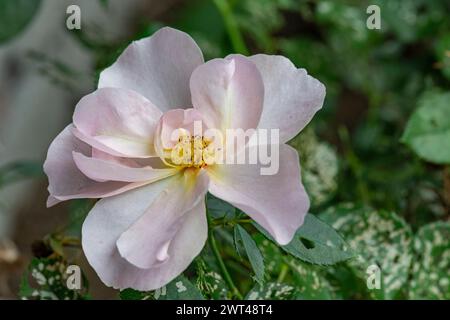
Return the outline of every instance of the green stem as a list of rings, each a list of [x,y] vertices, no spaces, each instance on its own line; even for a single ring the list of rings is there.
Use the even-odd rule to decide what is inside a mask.
[[[218,226],[222,227],[227,226],[233,227],[237,224],[251,224],[253,220],[249,219],[234,219],[230,220],[223,218],[219,218],[212,221],[211,220],[211,225],[214,227],[218,227]]]
[[[231,43],[235,52],[245,55],[249,55],[249,51],[246,46],[241,33],[238,25],[234,17],[230,6],[227,0],[214,0],[214,2],[221,14],[226,28],[231,41]]]
[[[281,283],[282,282],[283,282],[289,270],[289,266],[285,264],[283,264],[281,268],[281,270],[278,277],[277,282]]]
[[[219,252],[216,240],[214,236],[212,225],[212,221],[207,211],[207,217],[209,226],[208,229],[208,240],[211,248],[213,252],[218,264],[225,281],[235,297],[239,299],[243,299],[243,296],[235,285]]]

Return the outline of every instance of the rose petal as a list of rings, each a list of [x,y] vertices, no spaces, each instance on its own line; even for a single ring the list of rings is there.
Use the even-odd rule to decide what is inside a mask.
[[[48,189],[50,194],[47,204],[49,206],[54,205],[60,201],[77,198],[94,198],[105,197],[117,194],[136,187],[143,184],[133,184],[121,182],[107,182],[101,183],[92,180],[85,176],[77,167],[73,159],[72,152],[75,151],[82,154],[90,154],[92,148],[72,135],[72,125],[68,125],[54,140],[50,146],[48,152],[47,157],[44,163],[44,170],[48,177],[49,181],[49,185]]]
[[[274,175],[261,175],[260,170],[262,166],[258,164],[245,164],[241,165],[233,164],[218,165],[208,169],[211,178],[209,190],[213,195],[226,201],[245,212],[269,232],[279,244],[284,245],[290,242],[296,231],[303,223],[304,218],[309,208],[309,199],[301,183],[299,160],[297,151],[287,145],[279,145],[279,171]],[[246,153],[255,150],[248,150],[256,147],[247,147]]]
[[[76,134],[78,138],[98,149],[108,153],[112,151],[116,156],[139,157],[150,157],[155,155],[153,148],[154,131],[162,113],[144,97],[137,93],[127,89],[107,88],[97,90],[93,93],[83,97],[77,105],[73,117],[73,122],[76,128]]]
[[[149,206],[170,183],[172,178],[168,178],[118,196],[98,201],[84,222],[82,232],[82,244],[86,257],[101,279],[107,285],[119,289],[131,288],[144,291],[157,289],[168,283],[185,270],[202,249],[207,237],[207,225],[204,200],[198,203],[196,207],[185,213],[185,220],[170,244],[168,250],[168,259],[158,267],[147,269],[138,268],[121,257],[117,249],[116,243],[121,234],[132,226],[144,213]]]
[[[183,175],[178,176],[172,182],[154,201],[140,218],[128,229],[120,236],[117,242],[117,247],[121,256],[137,267],[146,268],[156,267],[166,261],[170,257],[168,252],[171,242],[186,219],[185,214],[203,200],[207,191],[209,179],[205,171],[201,171],[198,175],[192,170],[186,170]]]
[[[263,106],[264,88],[261,76],[255,65],[247,59],[241,56],[235,56],[228,59],[214,59],[200,66],[194,71],[190,80],[190,84],[193,104],[195,109],[199,110],[204,118],[207,126],[211,128],[222,130],[233,128],[246,130],[250,128],[256,128],[259,122]]]
[[[265,91],[263,112],[258,128],[275,129],[280,129],[280,142],[283,143],[288,141],[294,137],[307,125],[314,115],[322,106],[325,95],[325,86],[320,82],[307,74],[306,69],[297,69],[292,62],[285,57],[261,54],[252,56],[248,58],[255,63],[262,76]]]
[[[162,160],[167,166],[176,167],[184,161],[187,163],[191,161],[191,154],[182,152],[180,155],[180,148],[192,151],[191,139],[196,136],[203,136],[203,124],[201,114],[196,110],[191,108],[189,109],[176,109],[166,112],[161,118],[156,130],[154,145],[156,152]],[[181,136],[184,139],[189,139],[181,147],[175,148],[175,146],[179,143]],[[194,153],[194,158],[196,153]]]
[[[55,205],[54,199],[58,199],[58,202],[63,201],[74,199],[93,198],[91,199],[105,198],[117,195],[125,192],[145,185],[150,182],[137,182],[133,183],[125,182],[112,181],[100,182],[93,181],[91,184],[84,187],[76,192],[70,194],[62,195],[57,195],[49,197],[47,202],[47,206]]]
[[[177,142],[178,134],[178,129],[183,129],[192,136],[197,135],[201,135],[203,131],[202,116],[198,110],[191,108],[189,109],[175,109],[167,112],[161,117],[156,130],[155,137],[155,146],[157,153],[161,155],[160,151],[158,149],[170,149],[174,147]],[[199,132],[195,132],[195,123],[197,122],[199,126],[198,128]]]
[[[183,108],[191,106],[191,101],[189,87],[189,78],[196,67],[203,63],[203,57],[200,49],[191,37],[186,33],[167,27],[161,29],[150,37],[133,42],[121,55],[115,63],[100,74],[98,87],[117,87],[130,89],[140,93],[147,98],[161,110],[165,111],[175,108]]]
[[[156,169],[149,167],[143,167],[139,168],[135,167],[130,167],[120,164],[95,158],[87,157],[82,154],[77,152],[73,152],[73,158],[79,170],[89,178],[96,181],[111,181],[134,182],[153,182],[175,174],[178,170],[173,168],[161,169]]]

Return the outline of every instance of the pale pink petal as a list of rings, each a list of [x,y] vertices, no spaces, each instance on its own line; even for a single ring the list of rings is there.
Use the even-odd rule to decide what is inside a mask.
[[[47,200],[46,205],[48,208],[53,206],[59,203],[60,202],[62,201],[56,198],[50,195],[51,196],[48,196]]]
[[[101,152],[109,154],[114,157],[121,157],[125,158],[128,156],[111,148],[103,144],[94,137],[92,137],[85,135],[81,132],[75,127],[73,126],[71,129],[71,131],[74,137],[75,137],[79,140],[87,144],[94,149],[101,151]]]
[[[75,163],[80,171],[89,178],[96,181],[111,181],[134,182],[153,182],[175,174],[179,170],[171,168],[161,169],[156,169],[149,167],[129,167],[121,164],[87,156],[77,152],[73,152],[73,156]]]
[[[256,128],[259,122],[263,106],[264,88],[261,76],[255,65],[249,60],[242,56],[235,56],[228,59],[215,59],[207,62],[199,67],[194,71],[190,80],[190,84],[193,104],[195,109],[199,110],[202,114],[208,127],[221,130],[233,128],[246,130],[250,128]]]
[[[138,267],[146,269],[156,267],[160,265],[169,259],[169,249],[170,245],[178,231],[183,224],[186,218],[185,213],[189,211],[196,206],[199,202],[203,201],[207,191],[209,179],[205,171],[201,171],[198,173],[193,170],[186,170],[183,175],[179,175],[154,201],[145,211],[143,215],[128,229],[120,236],[117,242],[117,247],[122,257]]]
[[[122,233],[128,229],[144,214],[146,210],[154,201],[170,184],[172,178],[168,178],[118,196],[98,201],[89,214],[83,225],[82,234],[83,249],[89,262],[106,285],[119,289],[132,288],[144,291],[157,289],[165,285],[183,272],[200,252],[203,247],[207,237],[207,225],[204,201],[199,202],[195,208],[185,213],[185,219],[170,245],[168,251],[168,259],[158,267],[146,269],[138,268],[120,256],[116,243]]]
[[[201,135],[204,128],[202,128],[202,116],[198,110],[191,108],[187,109],[175,109],[167,112],[161,117],[156,130],[155,137],[155,148],[172,149],[178,141],[177,138],[178,129],[183,129],[187,133],[193,136],[197,134]],[[201,132],[194,132],[196,122],[200,125],[199,130]]]
[[[47,158],[44,164],[44,170],[48,177],[49,181],[49,186],[48,188],[50,195],[46,205],[51,206],[61,201],[77,198],[95,198],[111,196],[131,189],[143,184],[138,184],[119,182],[104,182],[100,183],[92,180],[85,176],[77,167],[73,159],[72,152],[75,151],[86,155],[91,153],[91,147],[78,139],[72,135],[72,125],[69,125],[56,137],[50,146],[48,151]]]
[[[148,166],[154,168],[166,168],[166,166],[159,157],[141,158],[129,158],[114,156],[110,154],[94,148],[92,148],[91,154],[92,158],[100,159],[106,161],[122,165],[135,168],[144,167]]]
[[[275,129],[279,129],[281,143],[287,142],[295,136],[307,125],[314,115],[322,106],[325,95],[325,86],[319,81],[307,74],[306,69],[297,69],[291,61],[282,56],[274,56],[262,54],[258,54],[248,58],[257,65],[263,79],[265,92],[264,101],[264,107],[258,128]]]
[[[73,117],[73,122],[76,129],[74,133],[80,139],[100,150],[117,156],[136,157],[150,157],[154,155],[153,144],[154,132],[157,124],[162,114],[157,108],[145,98],[132,90],[113,88],[102,88],[82,98],[76,107]]]
[[[133,189],[141,187],[148,184],[150,182],[133,182],[135,183],[113,181],[99,182],[91,180],[93,182],[90,184],[85,186],[81,189],[76,192],[70,194],[62,195],[56,195],[53,197],[60,201],[64,201],[74,199],[92,198],[94,199],[101,198],[105,198],[117,195]],[[53,203],[53,199],[49,199],[48,203]]]
[[[121,157],[115,156],[109,153],[99,150],[95,148],[92,148],[92,150],[91,154],[92,158],[100,159],[106,161],[119,164],[130,167],[140,167],[142,166],[137,163],[137,160],[142,159],[146,160],[147,159],[152,159],[150,158],[137,158],[137,159]]]
[[[213,195],[226,201],[243,211],[268,231],[280,245],[284,245],[290,242],[296,231],[302,224],[309,208],[309,199],[301,182],[299,160],[297,151],[287,145],[279,145],[279,169],[276,175],[261,175],[260,170],[262,166],[258,164],[246,164],[242,165],[232,164],[214,166],[208,169],[211,178],[209,190]]]
[[[175,108],[183,108],[191,106],[191,98],[189,88],[189,78],[196,67],[203,63],[203,57],[201,51],[192,38],[186,33],[167,27],[161,29],[151,36],[132,43],[121,55],[115,63],[100,74],[98,87],[117,87],[130,89],[140,93],[147,98],[161,110],[165,111]]]
[[[94,148],[92,148],[92,158],[100,159],[106,161],[115,163],[129,167],[136,168],[147,167],[151,167],[157,169],[161,169],[166,168],[166,166],[159,157],[143,158],[127,158],[114,156],[110,154]]]

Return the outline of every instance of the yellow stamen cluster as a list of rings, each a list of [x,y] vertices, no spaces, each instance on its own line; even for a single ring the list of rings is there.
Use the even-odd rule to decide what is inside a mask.
[[[170,153],[170,163],[176,166],[189,167],[201,168],[210,164],[211,164],[211,160],[214,155],[214,150],[212,149],[211,140],[207,139],[206,137],[200,136],[184,135],[180,136],[176,145],[172,149]]]

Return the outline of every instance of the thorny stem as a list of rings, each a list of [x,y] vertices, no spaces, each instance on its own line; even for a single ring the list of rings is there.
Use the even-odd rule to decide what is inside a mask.
[[[240,53],[244,55],[248,55],[249,51],[246,46],[241,33],[240,32],[239,27],[233,15],[232,11],[228,2],[228,0],[214,0],[214,2],[221,14],[226,28],[232,44],[233,48],[236,53]]]
[[[214,236],[212,225],[212,220],[207,211],[208,226],[209,224],[208,231],[208,240],[211,248],[213,252],[218,264],[225,281],[235,297],[239,299],[243,299],[243,296],[235,285],[220,254],[215,237]]]

